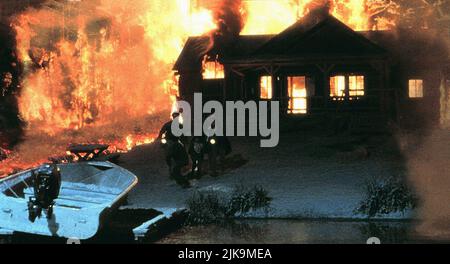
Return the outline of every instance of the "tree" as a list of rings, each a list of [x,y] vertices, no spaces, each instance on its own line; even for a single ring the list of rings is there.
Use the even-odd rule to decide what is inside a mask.
[[[399,20],[400,25],[413,28],[419,26],[423,28],[442,28],[446,30],[450,30],[450,0],[395,0],[399,5],[401,10]]]

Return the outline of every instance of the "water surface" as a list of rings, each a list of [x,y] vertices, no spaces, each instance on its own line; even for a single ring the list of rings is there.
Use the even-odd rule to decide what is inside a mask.
[[[211,244],[219,244],[223,243],[228,244],[236,243],[241,244],[251,243],[276,244],[316,244],[320,243],[345,244],[349,243],[354,244],[365,244],[370,237],[378,237],[384,243],[412,243],[418,241],[413,236],[413,224],[407,221],[399,222],[367,222],[319,221],[283,220],[245,220],[227,224],[192,227],[185,227],[171,234],[159,241],[159,243],[178,244],[202,243]]]

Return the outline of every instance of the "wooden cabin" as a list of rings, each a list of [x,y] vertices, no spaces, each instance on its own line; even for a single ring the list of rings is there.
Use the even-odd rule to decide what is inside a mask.
[[[413,32],[406,30],[356,32],[331,15],[327,13],[309,15],[277,35],[239,36],[227,47],[211,48],[210,37],[193,37],[189,38],[174,67],[179,79],[180,98],[191,102],[195,92],[202,92],[205,100],[231,101],[270,100],[280,101],[282,120],[314,119],[319,117],[323,120],[339,116],[351,116],[353,120],[363,120],[367,123],[387,123],[390,119],[406,127],[437,125],[441,119],[442,105],[442,91],[448,91],[450,76],[448,71],[449,59],[446,46],[439,34],[428,30],[417,30]]]

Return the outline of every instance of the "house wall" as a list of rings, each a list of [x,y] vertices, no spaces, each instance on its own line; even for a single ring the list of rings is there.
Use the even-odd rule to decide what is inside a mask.
[[[397,115],[399,124],[405,128],[432,127],[439,125],[441,116],[441,95],[442,73],[442,68],[438,65],[409,64],[407,65],[403,64],[393,68],[392,75],[394,77],[391,84],[397,92]],[[409,98],[409,79],[419,79],[423,80],[424,90],[424,98]]]
[[[367,113],[381,115],[386,119],[397,120],[401,126],[414,128],[418,127],[435,126],[442,121],[441,114],[442,98],[441,89],[443,68],[440,66],[424,65],[403,62],[391,65],[384,69],[382,65],[377,67],[371,63],[363,64],[359,63],[335,65],[328,74],[314,64],[299,66],[290,66],[274,67],[273,80],[273,100],[280,101],[282,116],[289,117],[287,110],[288,103],[287,96],[287,76],[309,76],[313,78],[315,86],[314,95],[310,97],[308,102],[309,108],[308,116],[323,115],[334,116],[344,113],[366,114]],[[225,65],[225,79],[217,80],[203,80],[200,71],[184,72],[180,74],[180,97],[189,102],[193,102],[193,92],[203,92],[204,100],[235,101],[259,100],[260,96],[259,92],[260,88],[259,80],[260,76],[270,75],[270,67],[255,67],[245,71],[238,71],[232,70],[230,65]],[[330,91],[329,80],[330,76],[342,74],[360,74],[365,76],[366,94],[363,99],[355,101],[332,101],[329,95]],[[408,83],[409,79],[424,79],[424,98],[418,99],[411,99],[408,95],[409,88]]]
[[[308,89],[309,96],[308,100],[309,110],[309,114],[326,112],[347,111],[359,110],[364,111],[380,111],[380,88],[382,85],[384,74],[368,65],[337,65],[328,73],[324,73],[315,64],[300,66],[287,66],[277,67],[272,76],[273,82],[273,100],[280,101],[283,113],[287,113],[288,101],[288,90],[287,77],[292,76],[305,76],[311,79],[310,84],[314,86],[313,89]],[[231,74],[227,82],[227,100],[260,100],[260,77],[271,75],[268,67],[259,67],[262,69],[246,71],[244,78],[237,74]],[[358,100],[342,102],[332,101],[330,97],[330,76],[341,74],[359,74],[365,76],[365,88],[366,96]]]
[[[444,127],[449,128],[450,126],[450,64],[444,69],[443,76],[443,77],[441,89],[441,125]]]
[[[193,102],[194,96],[193,98],[194,93],[201,92],[202,90],[203,85],[203,81],[202,76],[200,70],[196,71],[189,71],[180,72],[179,85],[179,92],[180,98],[190,103],[194,103]]]

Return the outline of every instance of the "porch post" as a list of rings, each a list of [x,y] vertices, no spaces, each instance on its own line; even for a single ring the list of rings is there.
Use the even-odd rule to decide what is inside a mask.
[[[449,115],[450,111],[449,106],[449,88],[448,84],[446,71],[445,67],[441,70],[440,79],[441,79],[440,88],[441,98],[440,102],[441,106],[440,117],[440,124],[442,128],[448,127],[449,123]]]
[[[379,71],[380,77],[380,90],[379,94],[380,100],[380,106],[379,104],[381,115],[382,113],[385,117],[386,116],[387,108],[386,110],[387,103],[386,101],[388,100],[387,95],[388,93],[386,92],[387,86],[386,84],[387,80],[387,72],[385,63],[383,62],[380,68],[380,73]]]
[[[330,93],[329,88],[329,79],[331,71],[335,66],[334,64],[325,64],[319,65],[321,64],[316,64],[316,66],[322,73],[322,82],[323,88],[322,86],[323,92],[323,102],[325,111],[328,111],[329,103],[329,97]]]

